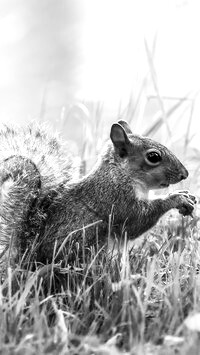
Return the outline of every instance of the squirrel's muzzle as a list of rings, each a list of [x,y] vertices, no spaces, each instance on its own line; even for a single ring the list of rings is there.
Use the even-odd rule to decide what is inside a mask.
[[[187,178],[189,174],[186,168],[183,167],[181,172],[179,174],[180,181]]]

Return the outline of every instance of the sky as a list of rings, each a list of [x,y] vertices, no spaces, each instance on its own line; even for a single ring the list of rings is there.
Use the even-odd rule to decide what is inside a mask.
[[[106,117],[114,118],[120,105],[126,105],[130,98],[136,99],[143,83],[146,82],[141,103],[141,108],[138,112],[138,130],[144,125],[143,116],[155,115],[160,108],[149,103],[151,98],[159,94],[161,98],[168,98],[164,103],[166,110],[174,99],[182,99],[186,97],[190,100],[195,99],[193,126],[196,128],[198,124],[200,76],[200,57],[199,44],[200,28],[199,13],[200,5],[198,0],[64,0],[1,0],[0,19],[0,121],[8,120],[22,122],[36,118],[53,122],[59,125],[64,107],[67,111],[78,102],[103,102],[105,109],[109,112]],[[152,78],[152,70],[154,74],[154,82]]]
[[[96,1],[92,0],[85,1],[86,13],[83,34],[84,65],[82,82],[84,95],[98,99],[112,98],[119,99],[124,95],[129,95],[137,77],[145,76],[148,70],[147,57],[144,44],[145,40],[151,50],[155,39],[156,42],[154,61],[160,90],[163,95],[170,96],[181,96],[187,94],[191,90],[198,90],[200,86],[199,76],[200,72],[200,52],[198,48],[200,29],[199,13],[200,5],[198,1],[165,1],[145,0],[137,1],[127,0],[123,1],[109,0]]]
[[[101,101],[116,113],[119,105],[125,106],[132,95],[134,104],[137,99],[144,81],[146,83],[141,100],[141,104],[134,122],[137,131],[141,133],[145,131],[149,124],[149,120],[153,121],[159,113],[163,114],[163,110],[167,112],[172,106],[181,100],[182,104],[169,121],[171,128],[171,139],[175,142],[181,138],[189,127],[194,146],[199,146],[199,136],[198,129],[200,125],[199,121],[200,103],[200,52],[199,48],[200,26],[199,16],[200,10],[200,4],[198,0],[179,1],[169,0],[143,0],[139,1],[129,0],[122,1],[110,0],[95,1],[91,0],[86,0],[82,37],[83,61],[80,90],[78,96],[88,100]],[[169,136],[166,129],[163,133],[162,140],[168,142]],[[159,95],[163,105],[155,104],[155,98]]]

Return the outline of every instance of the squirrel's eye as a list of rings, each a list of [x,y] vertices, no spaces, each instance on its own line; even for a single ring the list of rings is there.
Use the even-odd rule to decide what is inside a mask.
[[[148,150],[150,151],[146,152],[145,159],[148,164],[152,166],[158,166],[162,159],[160,152],[152,150]]]

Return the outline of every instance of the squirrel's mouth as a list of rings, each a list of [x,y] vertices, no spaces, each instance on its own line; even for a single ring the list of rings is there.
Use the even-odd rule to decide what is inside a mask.
[[[169,183],[164,183],[160,184],[160,187],[163,188],[169,187]]]

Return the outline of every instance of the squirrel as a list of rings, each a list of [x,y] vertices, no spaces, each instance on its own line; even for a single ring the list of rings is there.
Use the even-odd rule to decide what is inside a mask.
[[[68,168],[68,158],[65,151],[58,147],[57,140],[50,138],[43,131],[30,129],[24,130],[23,134],[7,129],[3,142],[0,146],[0,164],[1,190],[5,188],[6,192],[2,193],[1,214],[0,233],[4,235],[4,240],[10,238],[9,234],[14,235],[12,244],[17,254],[31,248],[34,259],[40,262],[51,262],[53,258],[57,260],[63,260],[70,251],[82,246],[86,248],[97,244],[102,247],[106,242],[112,216],[112,235],[119,238],[126,233],[128,239],[135,239],[155,225],[161,216],[173,208],[178,209],[182,215],[191,215],[196,201],[195,196],[186,191],[179,191],[154,200],[148,200],[148,190],[166,188],[171,184],[175,184],[188,177],[188,172],[175,155],[163,145],[149,138],[133,134],[131,129],[126,121],[120,120],[111,126],[110,137],[92,170],[85,176],[75,181],[69,177]],[[3,151],[11,144],[12,150]],[[21,170],[20,174],[16,174],[16,170]],[[18,169],[19,161],[22,166]],[[10,223],[10,228],[5,227]],[[12,216],[12,222],[8,221]]]

